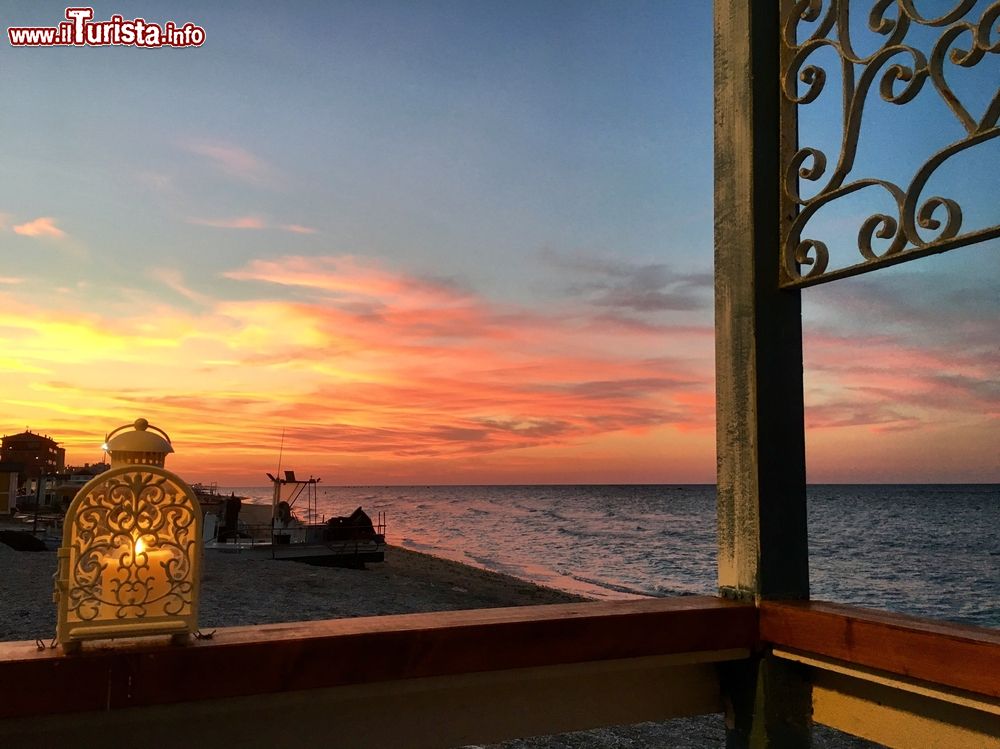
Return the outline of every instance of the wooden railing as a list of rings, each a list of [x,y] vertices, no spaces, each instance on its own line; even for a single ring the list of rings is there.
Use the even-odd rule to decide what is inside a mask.
[[[587,603],[366,618],[220,629],[212,638],[177,647],[141,641],[105,647],[90,646],[79,656],[66,656],[57,650],[39,651],[33,642],[0,643],[0,746],[115,746],[108,736],[137,735],[145,746],[191,746],[194,725],[198,744],[281,747],[320,742],[325,746],[376,747],[440,747],[723,711],[718,665],[743,663],[768,652],[805,670],[813,684],[813,720],[894,746],[1000,747],[1000,632],[822,603],[762,603],[759,608],[716,598],[687,597],[633,602]]]
[[[989,698],[1000,699],[1000,631],[836,604],[815,602],[762,602],[760,609],[760,638],[781,651],[807,653],[934,684],[944,687],[968,691]]]
[[[180,648],[154,644],[124,644],[67,657],[56,650],[39,651],[32,642],[0,643],[0,736],[0,746],[108,745],[101,737],[113,732],[140,730],[146,746],[191,746],[192,737],[182,727],[197,723],[197,745],[298,746],[315,740],[321,746],[376,747],[435,747],[722,711],[715,663],[749,658],[757,642],[757,615],[754,607],[713,598],[691,597],[632,602],[588,603],[365,618],[221,629],[211,638]]]
[[[981,749],[1000,746],[1000,631],[821,602],[763,602],[760,608],[759,635],[778,658],[798,663],[807,669],[812,689],[812,720],[889,746]]]

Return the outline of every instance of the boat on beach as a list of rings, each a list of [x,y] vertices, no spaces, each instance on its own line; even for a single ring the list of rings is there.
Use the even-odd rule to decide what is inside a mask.
[[[217,483],[214,482],[210,484],[194,483],[189,485],[194,492],[204,515],[217,514],[224,504],[227,499],[237,498],[243,501],[249,499],[232,491],[228,497],[220,492]]]
[[[222,497],[217,506],[206,511],[204,529],[205,551],[217,553],[232,553],[254,558],[266,558],[297,561],[318,564],[363,567],[365,563],[384,561],[385,541],[385,513],[379,513],[374,520],[359,507],[349,516],[328,518],[320,517],[317,506],[317,488],[321,478],[297,479],[293,471],[286,470],[282,477],[266,474],[273,485],[272,501],[270,505],[245,502],[243,497]]]

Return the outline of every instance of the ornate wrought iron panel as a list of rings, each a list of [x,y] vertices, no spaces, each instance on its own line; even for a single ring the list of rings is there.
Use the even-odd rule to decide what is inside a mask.
[[[919,9],[934,4],[913,0],[875,0],[870,6],[866,24],[881,44],[870,54],[860,55],[852,38],[850,11],[859,4],[845,0],[800,0],[791,4],[783,23],[782,94],[796,112],[816,101],[828,82],[828,72],[817,53],[832,49],[837,56],[842,87],[842,142],[835,160],[815,146],[800,145],[789,150],[783,176],[784,217],[780,277],[782,287],[806,286],[999,237],[1000,224],[969,228],[963,225],[963,211],[955,196],[923,194],[930,178],[951,158],[1000,136],[1000,80],[984,75],[986,86],[996,85],[984,112],[972,112],[948,81],[948,74],[958,68],[974,68],[989,55],[1000,55],[1000,1],[985,6],[976,0],[951,1],[947,10],[935,16],[922,15]],[[884,101],[902,108],[919,96],[938,96],[962,126],[964,135],[916,165],[908,184],[897,183],[876,175],[860,173],[856,161],[865,107],[875,96],[875,87]],[[810,222],[819,210],[865,188],[882,188],[895,205],[895,214],[876,212],[861,221],[857,235],[858,262],[831,268],[827,244],[810,236]],[[929,49],[918,48],[913,32],[922,28],[936,37]],[[796,123],[794,116],[782,125],[787,138],[795,143]],[[815,183],[816,193],[803,197],[805,183]],[[985,163],[978,166],[995,173],[1000,164]]]

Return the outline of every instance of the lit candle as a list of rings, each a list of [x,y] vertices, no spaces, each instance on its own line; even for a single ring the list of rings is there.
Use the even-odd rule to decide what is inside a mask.
[[[171,586],[166,565],[174,558],[172,552],[168,549],[147,548],[141,537],[136,542],[135,547],[137,564],[141,566],[145,557],[146,565],[138,567],[138,578],[142,580],[148,593],[145,597],[145,601],[153,610],[147,609],[147,615],[160,615],[164,603],[161,599],[170,592]]]
[[[122,550],[104,558],[105,565],[101,575],[102,594],[101,619],[119,620],[119,611],[126,617],[136,616],[137,612],[133,607],[143,607],[142,616],[155,616],[163,614],[163,597],[170,592],[171,587],[166,564],[174,557],[169,549],[148,548],[141,537],[135,541],[132,554]]]
[[[112,555],[103,558],[104,565],[101,574],[101,605],[98,619],[117,619],[120,607],[134,599],[134,594],[131,588],[128,561],[130,555],[122,549]]]

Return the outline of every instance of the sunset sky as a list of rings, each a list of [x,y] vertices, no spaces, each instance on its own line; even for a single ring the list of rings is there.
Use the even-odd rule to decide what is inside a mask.
[[[206,44],[197,49],[0,48],[0,257],[0,434],[31,428],[61,441],[72,464],[99,461],[104,433],[141,415],[171,434],[177,453],[167,464],[189,480],[248,486],[275,469],[284,429],[283,465],[333,484],[713,482],[715,469],[712,286],[712,42],[710,2],[357,2],[100,3],[94,15],[196,23],[206,29]],[[804,292],[809,479],[815,482],[1000,481],[1000,243],[992,242]],[[954,182],[975,185],[965,206],[970,225],[998,222],[999,138]],[[3,25],[54,25],[64,18],[65,3],[1,2]],[[938,148],[958,136],[952,124],[928,130],[922,110],[907,124]],[[852,240],[860,220],[850,207],[822,224]],[[899,165],[886,144],[868,154],[875,164]],[[829,138],[830,114],[815,118],[816,138]]]

